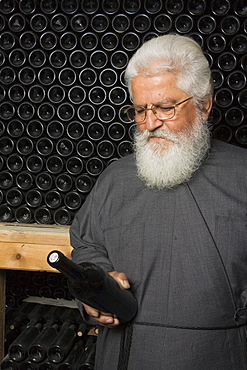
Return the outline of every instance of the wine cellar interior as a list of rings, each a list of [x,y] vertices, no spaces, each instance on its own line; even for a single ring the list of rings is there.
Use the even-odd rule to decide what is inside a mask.
[[[215,87],[213,108],[210,117],[213,137],[247,149],[247,86],[246,82],[247,64],[247,6],[245,0],[60,0],[0,0],[0,223],[64,227],[69,228],[75,215],[93,187],[98,177],[113,161],[132,153],[132,136],[135,126],[127,120],[124,111],[130,102],[124,78],[124,72],[129,59],[142,43],[154,37],[172,32],[192,37],[202,48],[210,64]],[[79,316],[77,308],[69,303],[74,302],[67,287],[66,279],[57,273],[6,269],[6,282],[5,360],[1,364],[1,369],[93,369],[93,358],[96,339],[95,328],[86,327]],[[67,336],[72,335],[71,345],[60,358],[53,359],[31,357],[32,349],[22,357],[21,349],[18,361],[11,359],[10,349],[21,334],[30,327],[40,335],[46,328],[61,335],[67,330]],[[47,304],[47,300],[67,302],[65,307]],[[80,352],[84,356],[77,364],[70,359]],[[31,298],[37,298],[37,303],[33,302]]]

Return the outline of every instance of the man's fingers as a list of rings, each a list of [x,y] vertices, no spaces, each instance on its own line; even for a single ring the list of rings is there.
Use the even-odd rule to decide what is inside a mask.
[[[98,310],[83,303],[82,303],[87,314],[93,317],[100,325],[105,326],[111,328],[116,326],[119,325],[119,320],[113,315],[109,313],[106,313],[98,311]]]
[[[83,303],[83,305],[87,314],[95,318],[98,318],[100,315],[99,311],[96,309]]]
[[[130,285],[125,273],[120,273],[116,271],[111,271],[113,272],[109,272],[109,273],[120,285],[121,286],[125,289],[129,289],[130,287]]]

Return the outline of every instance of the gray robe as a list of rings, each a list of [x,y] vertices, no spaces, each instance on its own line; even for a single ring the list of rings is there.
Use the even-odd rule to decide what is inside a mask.
[[[95,370],[116,370],[120,369],[137,370],[238,370],[247,369],[247,345],[246,341],[247,315],[247,209],[247,150],[214,140],[210,154],[189,184],[183,184],[173,189],[157,191],[151,190],[137,177],[134,156],[130,155],[110,165],[101,175],[83,206],[77,214],[71,227],[71,244],[74,248],[73,259],[77,262],[90,261],[100,265],[107,271],[115,270],[126,273],[131,285],[131,289],[138,301],[138,312],[132,323],[112,329],[100,327],[98,340]]]

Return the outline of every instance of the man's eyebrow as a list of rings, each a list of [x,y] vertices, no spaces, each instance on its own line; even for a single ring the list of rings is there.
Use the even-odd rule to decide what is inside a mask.
[[[157,106],[155,105],[159,105],[170,104],[172,106],[176,104],[178,102],[174,99],[165,99],[157,102],[153,102],[150,104]],[[134,107],[142,107],[146,108],[147,106],[147,104],[134,104]]]
[[[159,101],[155,103],[151,103],[154,105],[159,105],[168,104],[173,105],[177,103],[178,102],[174,99],[165,99],[160,101]]]

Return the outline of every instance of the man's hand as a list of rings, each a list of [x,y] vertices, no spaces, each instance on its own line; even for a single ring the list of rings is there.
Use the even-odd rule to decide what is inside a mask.
[[[110,313],[106,313],[99,311],[98,310],[83,303],[82,303],[87,314],[93,317],[100,325],[112,328],[118,325],[119,325],[119,321],[115,314]],[[118,282],[121,287],[125,289],[129,289],[130,285],[126,275],[122,273],[115,271],[109,272],[109,274]]]

